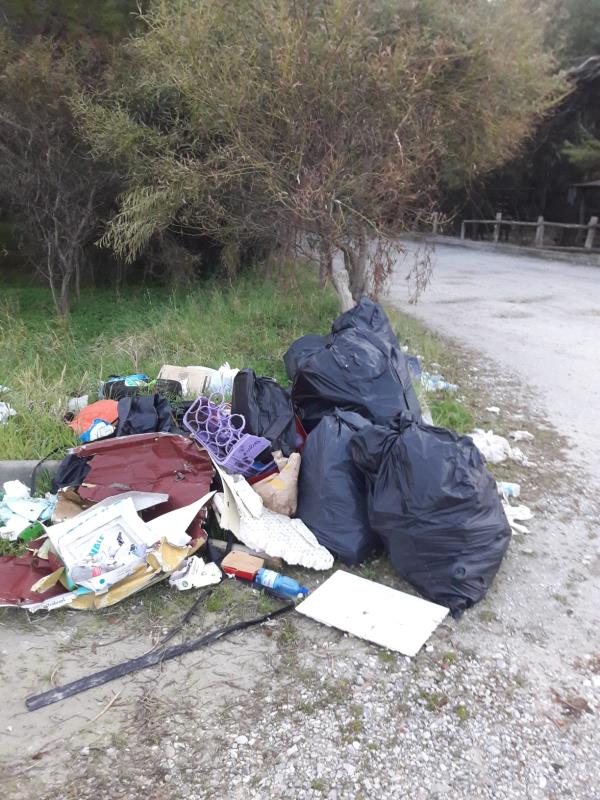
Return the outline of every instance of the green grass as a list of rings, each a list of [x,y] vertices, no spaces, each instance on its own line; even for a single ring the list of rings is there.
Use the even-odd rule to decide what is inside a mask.
[[[109,375],[142,371],[154,377],[163,363],[217,367],[225,361],[236,367],[249,367],[287,383],[282,357],[291,341],[307,332],[325,333],[339,310],[332,291],[321,292],[312,274],[297,275],[290,269],[275,283],[268,284],[257,276],[243,276],[234,287],[222,290],[214,285],[197,286],[185,294],[172,294],[156,288],[131,290],[116,297],[112,291],[101,289],[83,291],[80,304],[75,305],[66,325],[55,317],[48,291],[42,287],[3,287],[0,309],[0,382],[12,390],[2,395],[19,413],[0,428],[0,459],[41,458],[57,447],[67,448],[77,441],[62,419],[68,398],[86,393],[94,400],[100,381]]]
[[[112,373],[119,374],[142,371],[154,378],[163,363],[217,367],[226,360],[234,367],[250,367],[287,385],[282,357],[292,341],[308,332],[325,333],[340,309],[332,289],[320,290],[315,275],[305,268],[290,266],[281,271],[276,281],[266,282],[259,273],[242,276],[232,288],[210,283],[197,285],[185,293],[173,293],[161,288],[130,288],[117,296],[109,289],[83,290],[80,302],[74,305],[67,323],[56,318],[48,290],[42,287],[4,285],[0,302],[0,383],[11,388],[0,396],[17,410],[17,415],[0,427],[0,459],[40,459],[58,447],[62,452],[78,442],[63,420],[68,397],[88,394],[93,402],[100,382]],[[443,340],[413,319],[393,311],[390,316],[401,342],[423,357],[426,368],[437,362],[448,379],[453,378]],[[441,394],[427,397],[435,423],[463,431],[472,428],[471,415],[455,398]]]

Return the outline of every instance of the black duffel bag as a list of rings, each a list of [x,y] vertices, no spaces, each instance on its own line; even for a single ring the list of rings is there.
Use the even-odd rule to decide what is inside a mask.
[[[295,415],[289,392],[278,384],[274,379],[267,377],[257,377],[252,369],[243,369],[238,372],[234,379],[232,397],[232,414],[242,414],[246,421],[245,432],[268,439],[272,443],[272,450],[281,450],[285,457],[298,450]]]

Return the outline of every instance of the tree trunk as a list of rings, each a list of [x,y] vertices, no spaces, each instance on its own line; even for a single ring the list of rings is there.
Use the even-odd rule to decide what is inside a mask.
[[[61,283],[60,293],[58,297],[57,311],[61,317],[65,318],[69,312],[69,292],[71,275],[67,273],[63,275]]]
[[[335,249],[332,255],[330,263],[331,279],[340,301],[341,311],[344,312],[354,307],[355,303],[350,290],[350,283],[349,276],[345,261],[343,252],[339,249]]]
[[[353,279],[351,287],[353,298],[357,303],[364,294],[369,294],[371,290],[371,285],[370,263],[368,257],[368,241],[365,228],[361,225],[358,238],[358,251],[355,258]]]

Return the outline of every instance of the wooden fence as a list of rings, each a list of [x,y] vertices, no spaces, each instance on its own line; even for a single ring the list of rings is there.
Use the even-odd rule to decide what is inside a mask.
[[[595,234],[598,228],[598,217],[592,216],[587,224],[575,224],[551,222],[544,220],[543,216],[539,216],[536,222],[521,221],[510,219],[502,219],[502,215],[499,211],[494,219],[470,219],[462,221],[460,239],[466,239],[467,225],[493,225],[493,243],[499,243],[502,225],[508,227],[506,242],[511,228],[535,228],[534,244],[535,248],[550,247],[554,249],[587,250],[593,250]],[[544,244],[545,231],[550,228],[586,231],[583,247],[561,247],[548,243]],[[437,215],[434,215],[433,228],[437,234],[438,220]]]

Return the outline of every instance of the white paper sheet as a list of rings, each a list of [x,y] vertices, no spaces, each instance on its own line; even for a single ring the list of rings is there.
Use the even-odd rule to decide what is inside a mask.
[[[448,609],[441,606],[341,570],[339,570],[296,607],[296,611],[317,621],[408,656],[414,656],[448,613]]]

